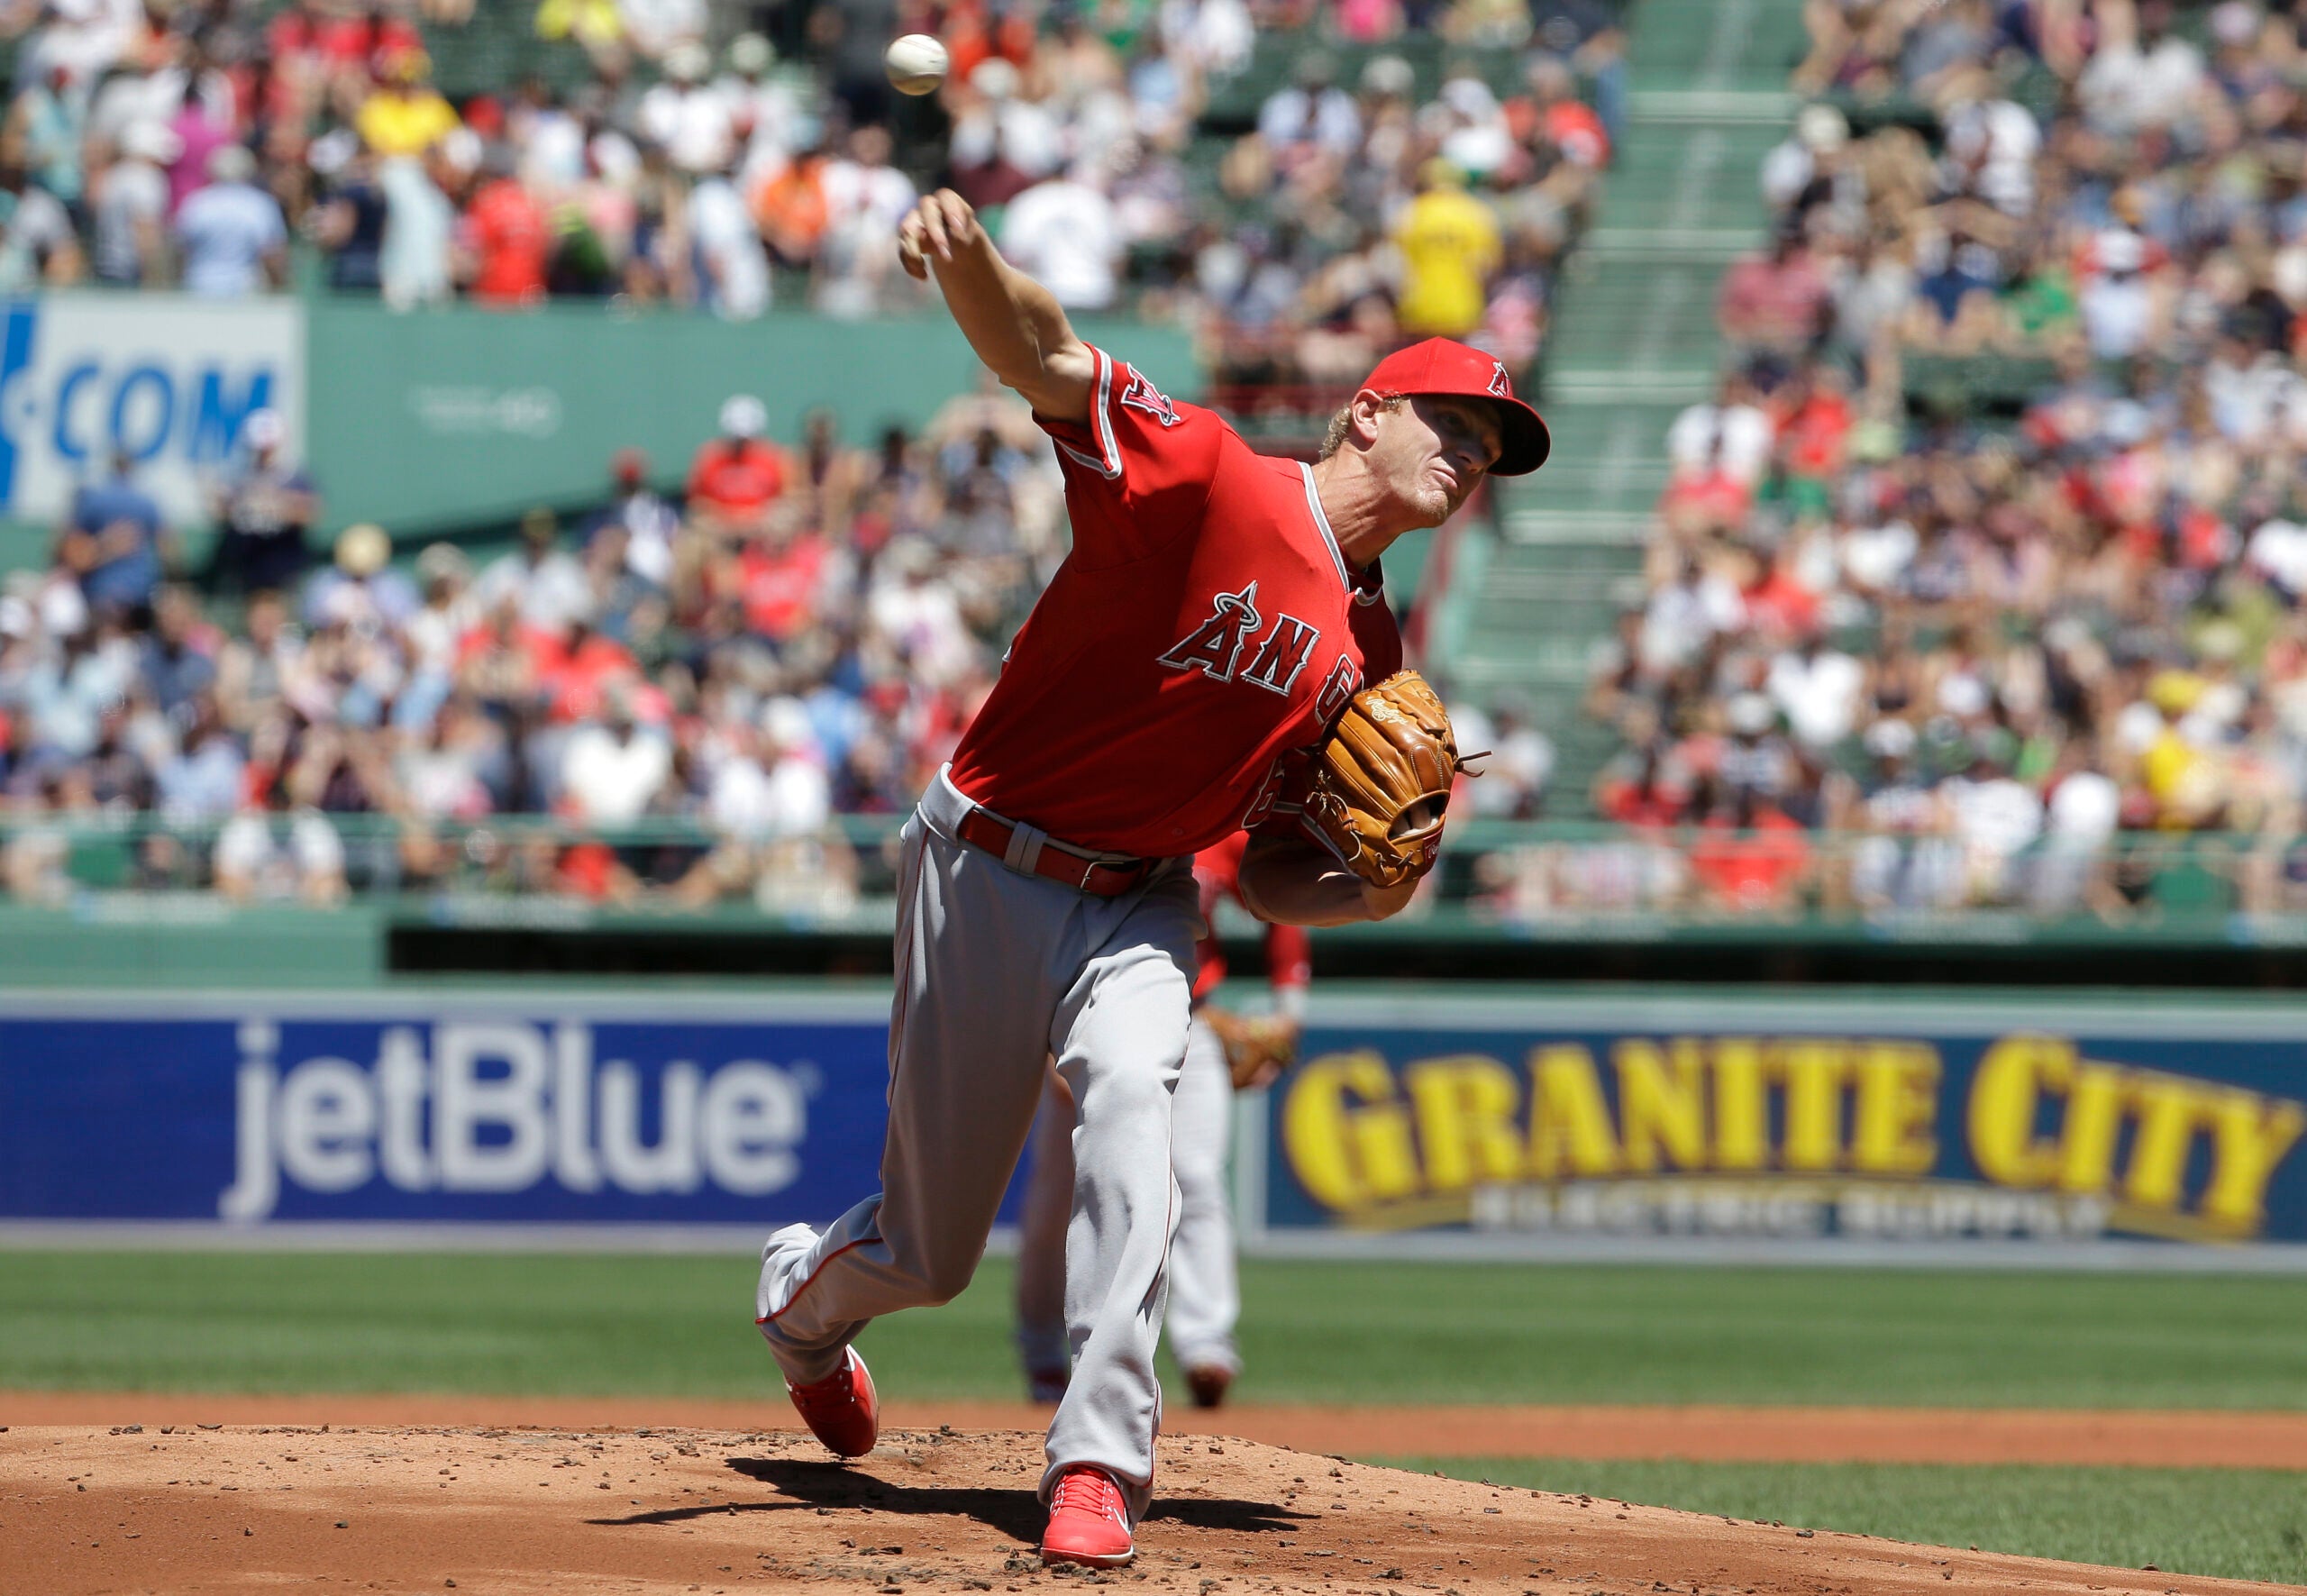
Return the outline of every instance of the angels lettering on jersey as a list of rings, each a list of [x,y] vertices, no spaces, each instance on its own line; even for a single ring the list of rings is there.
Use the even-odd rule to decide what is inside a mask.
[[[1220,592],[1212,599],[1212,614],[1159,657],[1160,663],[1175,670],[1196,670],[1218,683],[1245,682],[1287,698],[1320,640],[1319,628],[1283,612],[1268,623],[1256,606],[1258,581],[1254,579],[1237,592]]]

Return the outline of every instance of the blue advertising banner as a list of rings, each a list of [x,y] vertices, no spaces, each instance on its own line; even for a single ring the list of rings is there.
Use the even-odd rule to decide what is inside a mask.
[[[1264,1126],[1263,1198],[1265,1233],[1452,1231],[1500,1237],[1933,1243],[2093,1243],[2120,1236],[2204,1243],[2307,1242],[2307,1008],[1874,1003],[1749,996],[1710,1001],[1342,1002],[1318,1006],[1299,1065],[1275,1089]]]
[[[220,1220],[233,1225],[342,1221],[747,1225],[827,1220],[875,1189],[885,1118],[887,999],[696,1002],[338,999],[251,998],[38,1005],[12,998],[0,1011],[0,1219]]]

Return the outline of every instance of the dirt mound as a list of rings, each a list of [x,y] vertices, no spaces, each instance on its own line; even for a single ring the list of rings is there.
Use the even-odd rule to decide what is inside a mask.
[[[1172,1434],[1232,1435],[1296,1450],[1366,1456],[1543,1457],[1801,1463],[2024,1464],[2307,1470],[2307,1412],[1892,1409],[1694,1406],[1323,1406],[1251,1402],[1208,1413],[1181,1407],[1164,1417]],[[0,1391],[0,1421],[46,1425],[182,1424],[223,1420],[241,1424],[597,1427],[677,1425],[708,1429],[799,1428],[799,1418],[780,1396],[749,1401],[657,1397],[494,1396],[471,1394],[356,1393],[237,1395]],[[883,1409],[890,1427],[1024,1429],[1044,1426],[1048,1413],[1024,1403],[897,1399]]]
[[[1210,1596],[1290,1591],[1375,1595],[1692,1591],[1698,1596],[1971,1591],[2239,1592],[2268,1587],[1966,1553],[1413,1475],[1232,1439],[1182,1437],[1165,1442],[1158,1506],[1140,1531],[1138,1564],[1112,1575],[1053,1574],[1038,1564],[1040,1436],[1020,1432],[888,1431],[873,1456],[845,1467],[793,1432],[163,1426],[15,1427],[0,1436],[0,1593],[247,1591],[300,1581],[381,1589],[495,1592],[730,1591],[808,1585],[882,1591],[1055,1591],[1070,1584],[1116,1583]]]

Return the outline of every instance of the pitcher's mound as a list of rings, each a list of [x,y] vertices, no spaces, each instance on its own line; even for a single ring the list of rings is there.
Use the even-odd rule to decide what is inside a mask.
[[[839,1465],[809,1438],[789,1432],[153,1427],[15,1428],[0,1435],[0,1592],[219,1591],[326,1581],[333,1588],[494,1593],[716,1592],[811,1586],[828,1591],[1022,1591],[1106,1582],[1211,1596],[1290,1591],[1400,1596],[1538,1592],[1810,1596],[1819,1592],[2204,1592],[2266,1587],[1967,1553],[1427,1477],[1234,1440],[1187,1436],[1164,1443],[1156,1508],[1139,1531],[1136,1565],[1108,1574],[1059,1573],[1039,1564],[1041,1437],[1017,1432],[889,1431],[871,1458]]]

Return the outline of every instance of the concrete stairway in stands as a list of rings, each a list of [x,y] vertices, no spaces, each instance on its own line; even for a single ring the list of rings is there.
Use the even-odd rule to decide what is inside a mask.
[[[1555,439],[1552,461],[1531,479],[1502,486],[1503,541],[1471,536],[1463,546],[1432,643],[1455,693],[1483,700],[1508,691],[1527,701],[1559,754],[1547,813],[1564,818],[1588,814],[1588,786],[1611,747],[1607,734],[1578,713],[1591,651],[1611,634],[1615,614],[1639,597],[1643,539],[1665,477],[1664,433],[1680,408],[1711,391],[1720,351],[1712,312],[1720,272],[1733,258],[1763,242],[1765,220],[1756,180],[1762,155],[1785,135],[1795,107],[1784,84],[1803,47],[1800,0],[1635,0],[1630,14],[1631,114],[1595,220],[1558,285],[1540,402]]]

